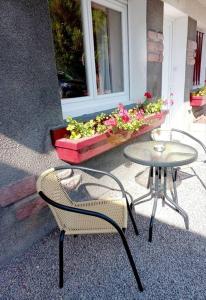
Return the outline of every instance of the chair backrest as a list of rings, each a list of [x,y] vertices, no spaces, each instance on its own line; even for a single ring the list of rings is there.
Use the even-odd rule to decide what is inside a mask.
[[[37,192],[43,192],[47,197],[55,202],[65,205],[69,206],[73,206],[73,202],[68,195],[61,185],[61,181],[58,177],[58,172],[54,167],[43,172],[39,177],[37,181]],[[66,217],[67,212],[50,205],[49,206],[60,228],[64,227],[63,225]]]
[[[153,130],[152,129],[151,136],[152,140],[157,141],[171,141],[188,144],[189,143],[190,145],[191,140],[195,141],[197,145],[198,144],[199,144],[206,155],[206,146],[202,141],[198,139],[194,136],[189,133],[182,130],[173,128],[171,129],[164,129],[158,128]],[[184,139],[184,138],[188,139],[189,137],[189,140],[185,142]],[[206,163],[206,160],[200,160],[204,163]]]
[[[152,140],[157,141],[172,141],[173,137],[172,136],[172,131],[170,130],[163,129],[159,128],[155,128],[157,129],[152,130],[151,135]]]

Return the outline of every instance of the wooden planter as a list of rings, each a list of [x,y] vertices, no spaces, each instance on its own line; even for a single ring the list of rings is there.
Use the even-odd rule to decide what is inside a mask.
[[[206,105],[206,96],[193,96],[191,93],[190,96],[190,105],[193,107],[199,107],[205,105]]]
[[[146,133],[159,126],[164,122],[167,112],[162,112],[159,114],[151,115],[146,118],[150,124],[142,126],[138,131],[134,133],[124,132],[113,134],[107,132],[103,134],[97,134],[91,137],[85,138],[81,138],[77,140],[71,140],[64,137],[66,134],[66,129],[64,128],[53,130],[51,132],[51,136],[53,144],[55,147],[59,158],[64,161],[68,162],[72,164],[79,164],[87,160],[111,149],[117,146],[137,137]]]

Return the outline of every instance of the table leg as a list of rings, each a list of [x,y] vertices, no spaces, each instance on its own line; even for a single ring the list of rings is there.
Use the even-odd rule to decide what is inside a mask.
[[[149,229],[149,237],[148,241],[151,242],[152,242],[153,226],[156,212],[157,208],[157,202],[159,194],[159,189],[161,182],[161,168],[155,168],[155,178],[154,195],[154,202],[153,206],[152,213],[150,220]]]
[[[154,170],[153,172],[153,167],[150,167],[148,180],[147,187],[148,188],[150,188],[150,191],[142,196],[138,197],[138,198],[133,200],[132,203],[131,207],[135,206],[135,205],[143,203],[149,201],[153,198],[153,176]],[[150,195],[150,198],[146,199],[145,198],[149,197]]]
[[[151,184],[153,184],[153,167],[150,167],[148,179],[147,184],[147,188],[148,190],[151,186]],[[151,181],[152,179],[152,182]]]
[[[178,205],[177,201],[177,197],[176,184],[175,187],[174,196],[176,199],[176,201],[172,200],[167,193],[166,187],[167,175],[167,170],[168,169],[164,168],[164,193],[165,197],[168,201],[174,208],[184,219],[186,229],[189,229],[189,221],[188,214]]]
[[[171,168],[172,179],[173,187],[173,193],[172,197],[173,195],[173,199],[178,205],[178,199],[176,186],[177,174],[176,175],[177,171],[178,170]]]
[[[174,175],[172,169],[171,171],[173,190],[171,190],[171,191],[172,198],[171,199],[167,192],[167,181],[168,179],[167,168],[155,167],[151,167],[150,170],[149,175],[149,179],[148,179],[150,191],[144,195],[134,200],[133,199],[132,206],[139,204],[140,204],[144,202],[152,200],[154,197],[154,201],[149,227],[149,236],[148,241],[152,243],[153,232],[153,228],[157,206],[157,202],[159,198],[162,199],[162,203],[163,207],[166,204],[171,208],[178,212],[183,218],[185,223],[186,229],[189,229],[189,219],[187,214],[178,204],[178,198],[176,186],[176,179]],[[163,173],[163,183],[162,180],[162,171]]]
[[[149,237],[148,241],[151,242],[152,242],[153,227],[154,221],[155,216],[157,207],[157,201],[158,199],[155,195],[154,201],[152,213],[150,220],[149,229]]]

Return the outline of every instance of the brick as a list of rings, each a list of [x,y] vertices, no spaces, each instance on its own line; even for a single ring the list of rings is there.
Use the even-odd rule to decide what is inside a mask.
[[[160,54],[158,53],[163,51],[163,44],[162,42],[158,42],[148,41],[147,46],[148,52],[149,52]]]
[[[197,42],[196,41],[188,40],[188,47],[187,48],[191,50],[196,50],[197,48]]]
[[[25,178],[14,183],[1,188],[0,191],[0,207],[4,207],[16,202],[36,192],[36,178],[33,174],[32,176],[25,177]]]
[[[162,33],[158,33],[158,39],[159,41],[163,41],[163,34]]]
[[[148,31],[148,39],[149,39],[153,41],[158,41],[158,33],[153,31]]]
[[[18,221],[22,221],[23,220],[39,213],[39,211],[47,206],[47,204],[42,198],[38,197],[37,198],[21,207],[17,209],[16,214],[16,218]]]
[[[187,65],[194,65],[195,63],[195,59],[193,58],[187,58]]]
[[[163,35],[164,34],[153,31],[148,31],[147,36],[149,41],[150,40],[155,42],[159,42],[163,41]]]
[[[150,62],[157,62],[161,63],[163,60],[163,55],[161,54],[152,53],[148,53],[147,60]]]
[[[194,58],[196,54],[196,51],[195,51],[192,49],[193,50],[189,49],[187,51],[187,57],[190,58]]]

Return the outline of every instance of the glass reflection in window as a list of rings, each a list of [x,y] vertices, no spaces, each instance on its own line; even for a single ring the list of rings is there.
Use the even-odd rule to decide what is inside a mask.
[[[61,98],[71,98],[80,97],[88,95],[85,61],[85,55],[83,31],[82,21],[81,4],[81,0],[49,0],[49,6],[51,18],[54,43],[59,86],[59,90]]]

